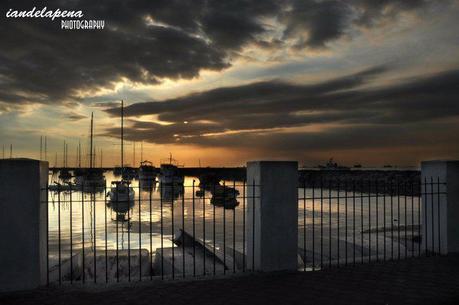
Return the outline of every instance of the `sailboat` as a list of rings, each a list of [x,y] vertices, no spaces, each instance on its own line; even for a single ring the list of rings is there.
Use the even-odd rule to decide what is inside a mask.
[[[130,185],[130,181],[123,179],[117,181],[113,181],[111,188],[107,195],[110,199],[108,204],[117,214],[116,220],[124,220],[124,216],[130,208],[134,203],[135,191]],[[124,170],[124,131],[123,127],[124,119],[124,104],[121,100],[121,166]]]
[[[67,181],[72,178],[72,174],[70,172],[67,167],[67,145],[65,141],[64,142],[63,161],[63,167],[60,171],[59,175],[59,179],[65,182],[69,182]]]
[[[94,126],[93,113],[91,113],[90,138],[90,164],[89,168],[85,171],[81,171],[79,176],[75,176],[75,183],[79,189],[80,188],[89,192],[98,191],[103,191],[105,187],[106,183],[105,177],[104,177],[102,168],[94,168],[95,159],[94,161],[93,140]]]

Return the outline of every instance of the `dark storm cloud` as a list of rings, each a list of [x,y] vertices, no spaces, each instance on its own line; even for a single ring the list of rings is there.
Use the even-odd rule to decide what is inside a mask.
[[[322,48],[326,47],[326,43],[339,38],[344,35],[355,25],[370,27],[388,18],[392,19],[403,12],[413,12],[420,8],[425,7],[436,2],[431,0],[356,0],[352,1],[330,0],[321,1],[307,0],[292,0],[290,8],[282,15],[283,21],[287,26],[283,36],[296,40],[296,47],[301,48],[307,47],[312,48]],[[450,1],[445,1],[442,5],[446,5]]]
[[[343,1],[325,1],[321,2],[315,1],[307,1],[297,0],[293,1],[292,8],[286,14],[284,18],[287,26],[284,36],[292,38],[299,37],[296,46],[301,48],[307,46],[314,48],[319,48],[324,47],[326,42],[338,38],[343,34],[349,23],[351,11],[351,6]],[[303,39],[302,35],[306,30],[308,37]]]
[[[157,115],[160,120],[174,123],[169,125],[131,120],[126,132],[127,138],[134,140],[145,140],[155,143],[180,143],[193,144],[211,147],[249,144],[255,147],[269,145],[274,150],[280,141],[283,147],[294,147],[298,145],[298,140],[301,136],[314,138],[315,145],[326,147],[327,141],[341,136],[351,141],[347,145],[352,146],[363,142],[370,146],[374,143],[397,145],[411,142],[424,136],[423,133],[434,134],[442,133],[442,128],[435,126],[436,122],[459,116],[459,89],[456,85],[459,81],[459,70],[448,71],[422,78],[408,79],[389,86],[370,88],[363,86],[374,77],[385,71],[385,67],[378,67],[355,74],[312,85],[301,85],[274,81],[251,84],[237,87],[221,88],[164,101],[134,104],[125,109],[126,116]],[[329,129],[316,133],[295,131],[279,133],[279,129],[291,127],[304,127],[319,123],[342,127]],[[118,115],[119,108],[106,110],[113,115]],[[109,130],[109,135],[117,136],[118,130]],[[324,141],[318,140],[322,133]],[[335,143],[331,146],[343,147]]]
[[[91,31],[60,31],[60,22],[33,18],[20,19],[4,18],[7,9],[30,10],[34,6],[28,1],[2,1],[0,5],[2,16],[0,20],[0,103],[48,103],[80,101],[79,92],[88,94],[102,88],[112,88],[115,82],[125,79],[138,83],[155,84],[165,78],[176,79],[197,77],[202,69],[219,71],[229,67],[232,56],[245,45],[251,43],[268,47],[273,42],[278,48],[283,42],[275,39],[269,43],[258,36],[271,30],[262,17],[274,17],[286,28],[284,38],[298,39],[296,47],[324,47],[328,41],[340,38],[352,24],[352,19],[371,26],[370,21],[383,18],[388,10],[392,13],[415,9],[424,5],[427,1],[401,0],[370,1],[360,0],[354,1],[282,0],[142,0],[126,1],[55,0],[45,2],[48,9],[67,9],[82,10],[86,19],[105,19],[107,29]]]

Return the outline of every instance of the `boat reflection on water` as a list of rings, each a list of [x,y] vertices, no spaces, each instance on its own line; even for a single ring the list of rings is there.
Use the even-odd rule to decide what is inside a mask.
[[[125,216],[134,205],[135,201],[135,190],[131,187],[129,182],[125,181],[114,181],[110,190],[107,194],[107,197],[109,197],[109,200],[106,205],[116,213],[115,221],[124,221],[128,220]]]
[[[163,203],[172,203],[178,199],[180,195],[182,195],[184,191],[184,186],[182,185],[173,185],[160,183],[159,186],[161,199]]]
[[[74,185],[70,182],[66,182],[62,183],[55,181],[54,182],[48,185],[48,190],[52,192],[69,192],[76,189],[75,185]]]
[[[139,180],[139,186],[140,190],[148,192],[152,191],[152,192],[156,190],[157,181],[155,180]]]
[[[77,190],[81,191],[85,193],[100,193],[104,192],[106,181],[103,170],[96,168],[88,168],[80,173],[79,175],[75,177],[75,183]]]

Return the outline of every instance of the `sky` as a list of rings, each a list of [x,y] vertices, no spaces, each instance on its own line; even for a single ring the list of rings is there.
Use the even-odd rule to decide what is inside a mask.
[[[340,164],[417,166],[424,159],[459,159],[459,0],[362,0],[348,1],[326,0],[143,0],[124,1],[54,0],[41,3],[20,0],[0,2],[0,145],[4,146],[8,157],[11,144],[14,157],[39,158],[41,136],[47,136],[47,157],[51,164],[62,165],[64,141],[68,144],[68,165],[75,165],[78,142],[82,143],[84,159],[87,159],[90,116],[94,112],[96,158],[99,165],[102,150],[104,166],[120,165],[120,103],[125,102],[125,164],[138,163],[142,157],[157,165],[171,153],[179,163],[188,166],[240,166],[251,160],[296,160],[302,165],[311,166],[326,162],[331,156]],[[7,11],[31,11],[34,7],[38,10],[81,10],[83,18],[7,18]],[[104,29],[88,30],[61,30],[61,20],[82,20],[104,20]]]

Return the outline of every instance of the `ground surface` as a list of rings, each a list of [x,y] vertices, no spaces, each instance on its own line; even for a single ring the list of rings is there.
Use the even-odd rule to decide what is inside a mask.
[[[398,262],[380,263],[343,267],[316,272],[294,273],[259,274],[211,280],[159,282],[102,287],[98,286],[72,287],[39,289],[34,291],[5,294],[0,294],[0,304],[40,304],[91,305],[142,304],[178,305],[183,304],[215,305],[224,304],[274,304],[278,305],[291,304],[459,304],[459,255],[444,257],[418,258]]]

